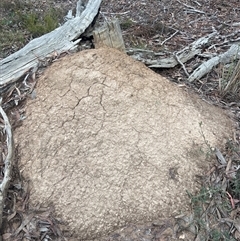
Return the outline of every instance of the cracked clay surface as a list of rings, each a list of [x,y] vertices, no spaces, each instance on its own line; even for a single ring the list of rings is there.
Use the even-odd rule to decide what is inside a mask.
[[[61,59],[50,66],[39,80],[37,88],[37,99],[27,101],[27,118],[15,134],[15,140],[19,147],[19,151],[21,158],[20,166],[25,176],[31,179],[33,187],[31,199],[32,203],[54,204],[57,213],[64,221],[68,222],[69,227],[78,239],[93,239],[131,222],[141,222],[155,220],[159,217],[167,217],[173,213],[187,208],[188,200],[185,190],[193,191],[198,187],[194,176],[203,174],[209,166],[202,149],[206,149],[202,132],[211,146],[220,146],[233,132],[232,122],[222,110],[209,105],[190,93],[150,70],[142,64],[135,61],[126,55],[115,50],[106,49],[87,50]]]

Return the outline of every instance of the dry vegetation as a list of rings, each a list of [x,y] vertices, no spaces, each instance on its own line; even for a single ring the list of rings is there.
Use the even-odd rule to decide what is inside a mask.
[[[225,66],[219,65],[206,76],[200,80],[190,84],[186,80],[186,76],[183,69],[179,66],[172,69],[160,70],[154,70],[175,82],[192,88],[205,100],[228,110],[232,112],[237,126],[235,136],[226,145],[225,149],[213,154],[216,161],[213,167],[205,177],[201,177],[202,187],[199,193],[195,194],[188,193],[192,207],[192,213],[180,216],[170,221],[156,224],[148,224],[140,225],[132,224],[122,230],[110,235],[101,240],[142,240],[170,240],[171,235],[183,240],[240,240],[240,234],[240,151],[239,147],[240,99],[240,66],[239,57],[236,53],[231,63]],[[140,0],[127,1],[123,0],[119,1],[103,1],[99,22],[115,17],[120,19],[124,39],[127,48],[133,48],[150,49],[160,53],[164,56],[168,56],[202,36],[210,33],[214,30],[218,31],[218,35],[211,44],[204,49],[203,53],[187,63],[185,67],[189,73],[210,56],[218,55],[226,50],[233,43],[240,43],[240,4],[239,0],[219,1],[204,0],[194,1]],[[76,5],[76,1],[35,1],[17,0],[13,1],[1,0],[0,5],[0,58],[4,58],[22,47],[33,38],[50,31],[63,22],[67,11]],[[68,236],[66,228],[60,221],[54,218],[53,208],[29,207],[29,189],[27,183],[21,179],[17,166],[18,156],[16,147],[16,153],[14,175],[6,201],[4,225],[2,230],[3,240],[62,240]],[[24,116],[24,104],[12,95],[3,106],[8,113],[13,113],[11,122],[15,126],[19,125]],[[1,152],[6,154],[6,148],[3,130],[1,136]],[[3,160],[1,160],[1,175],[3,175]],[[19,90],[24,91],[24,87],[19,83]],[[145,230],[150,230],[147,236]]]

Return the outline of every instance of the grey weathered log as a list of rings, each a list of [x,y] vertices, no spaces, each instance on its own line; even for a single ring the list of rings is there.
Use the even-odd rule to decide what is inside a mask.
[[[201,79],[201,78],[212,70],[212,68],[219,64],[219,63],[226,64],[234,60],[235,59],[240,59],[240,46],[237,44],[233,44],[228,51],[224,53],[214,57],[203,63],[189,76],[188,81],[190,82],[194,82],[192,81],[197,80]]]
[[[120,27],[120,25],[118,19],[113,19],[112,21],[108,22],[105,23],[104,26],[101,27],[93,31],[94,42],[95,48],[106,47],[115,48],[121,51],[125,52],[125,48],[121,30]]]
[[[172,56],[168,58],[164,58],[158,59],[158,53],[151,52],[141,51],[138,49],[136,52],[133,48],[127,51],[133,58],[142,62],[151,68],[172,68],[179,64],[178,60],[173,56]],[[200,54],[204,46],[209,43],[212,38],[218,33],[214,32],[206,36],[202,37],[190,44],[190,45],[179,51],[175,54],[182,63],[184,63],[191,59],[198,54]],[[146,56],[148,56],[151,58],[146,58]]]
[[[82,4],[81,0],[79,4],[81,7],[85,6],[85,9],[81,8],[82,13],[81,11],[80,15],[66,22],[61,26],[51,32],[33,40],[29,42],[26,46],[15,53],[4,59],[0,61],[0,95],[6,86],[17,81],[23,76],[30,71],[35,72],[41,64],[47,60],[51,59],[64,52],[74,50],[77,46],[80,41],[79,37],[88,27],[93,21],[99,10],[101,0],[89,0],[86,6]]]
[[[7,155],[4,159],[4,176],[2,181],[0,185],[0,230],[2,226],[2,223],[3,211],[4,203],[8,189],[10,183],[13,165],[14,153],[14,147],[12,130],[11,125],[6,114],[0,104],[0,113],[4,121],[4,131],[2,131],[6,134],[7,150]],[[1,103],[1,99],[0,101]]]

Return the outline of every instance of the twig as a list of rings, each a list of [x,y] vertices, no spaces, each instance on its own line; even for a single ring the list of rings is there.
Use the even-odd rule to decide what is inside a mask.
[[[240,40],[240,37],[236,39],[225,40],[224,42],[218,44],[214,44],[212,45],[208,48],[209,50],[213,48],[227,46],[227,47],[232,43],[237,43],[237,45]]]
[[[216,47],[224,46],[227,45],[228,46],[229,45],[229,41],[227,40],[223,42],[218,44],[214,44],[209,47],[208,46],[208,50],[210,50],[214,48],[215,52],[216,51]]]
[[[225,26],[232,27],[239,27],[240,26],[240,22],[232,23],[228,24],[230,23],[226,23],[219,20],[217,20],[217,22]]]
[[[163,46],[161,45],[165,44],[165,42],[166,42],[176,35],[179,31],[178,29],[177,31],[176,31],[169,37],[163,41],[160,45]]]
[[[28,223],[30,223],[33,218],[35,214],[34,212],[28,215],[24,215],[25,218],[24,219],[20,226],[18,227],[14,233],[14,236],[17,236],[23,229]]]
[[[185,66],[179,58],[177,54],[175,53],[174,52],[174,56],[179,64],[181,65],[184,71],[187,76],[188,78],[189,76],[189,74],[186,69]]]
[[[235,27],[239,27],[240,26],[240,22],[236,22],[238,23],[233,23],[232,26]]]
[[[105,14],[108,15],[106,14],[113,15],[124,15],[130,12],[131,11],[128,11],[120,13],[112,13],[104,12],[100,11],[101,14]]]
[[[231,39],[230,41],[231,43],[238,42],[240,41],[240,37],[236,39]]]
[[[234,37],[234,36],[239,34],[240,32],[240,30],[236,30],[238,31],[234,31],[233,33],[227,35],[221,36],[220,34],[219,38],[221,39],[225,39],[230,37]]]
[[[205,14],[205,12],[198,10],[191,6],[183,3],[181,1],[177,0],[177,2],[178,2],[188,8],[189,8],[190,11],[199,13],[204,14]]]
[[[192,23],[198,22],[207,18],[204,16],[200,18],[198,18],[190,22],[189,21],[189,25],[194,24]]]
[[[185,10],[189,13],[196,13],[194,12],[198,13],[205,14],[205,12],[195,9],[188,9],[190,10]]]
[[[231,203],[232,209],[235,209],[235,204],[233,199],[231,195],[227,192],[225,193],[227,194],[229,198]]]
[[[198,6],[202,6],[199,2],[195,1],[192,2],[196,3]]]

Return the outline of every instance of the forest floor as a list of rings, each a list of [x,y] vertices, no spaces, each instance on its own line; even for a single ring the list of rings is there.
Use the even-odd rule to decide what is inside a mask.
[[[156,72],[166,77],[177,84],[186,86],[193,89],[201,98],[210,103],[221,107],[231,112],[237,126],[234,138],[227,143],[225,150],[220,150],[223,156],[217,155],[215,166],[204,179],[203,188],[200,193],[190,197],[193,213],[184,216],[162,221],[158,223],[132,224],[105,237],[97,240],[117,240],[121,241],[134,240],[217,240],[239,240],[240,236],[239,212],[240,208],[238,203],[240,199],[240,175],[238,171],[240,158],[239,144],[240,114],[240,86],[233,91],[223,92],[239,57],[235,56],[230,64],[226,66],[220,64],[200,80],[188,83],[186,72],[190,73],[211,56],[216,56],[228,50],[233,43],[240,44],[240,0],[200,0],[196,1],[190,0],[130,0],[103,0],[97,22],[98,26],[114,17],[119,19],[122,31],[126,49],[134,48],[154,51],[160,53],[164,56],[169,56],[182,49],[194,41],[215,31],[219,34],[203,50],[202,54],[185,63],[185,69],[180,65],[170,69],[152,69]],[[53,29],[64,22],[64,17],[70,9],[74,10],[77,0],[67,1],[61,0],[57,1],[19,0],[12,1],[4,0],[0,2],[0,59],[4,58],[20,49],[33,38]],[[4,240],[22,240],[28,236],[33,240],[61,240],[68,236],[63,224],[54,218],[52,209],[37,210],[41,215],[33,220],[34,215],[32,210],[28,210],[29,195],[26,184],[24,188],[19,182],[19,177],[16,171],[16,180],[11,185],[6,209],[9,213],[5,215],[5,226],[2,232]],[[25,219],[25,225],[15,230]],[[221,187],[221,192],[216,192],[216,187]],[[7,225],[11,221],[16,223],[17,219],[17,224]],[[19,189],[24,189],[25,191],[20,193]],[[28,228],[31,222],[32,227]]]

